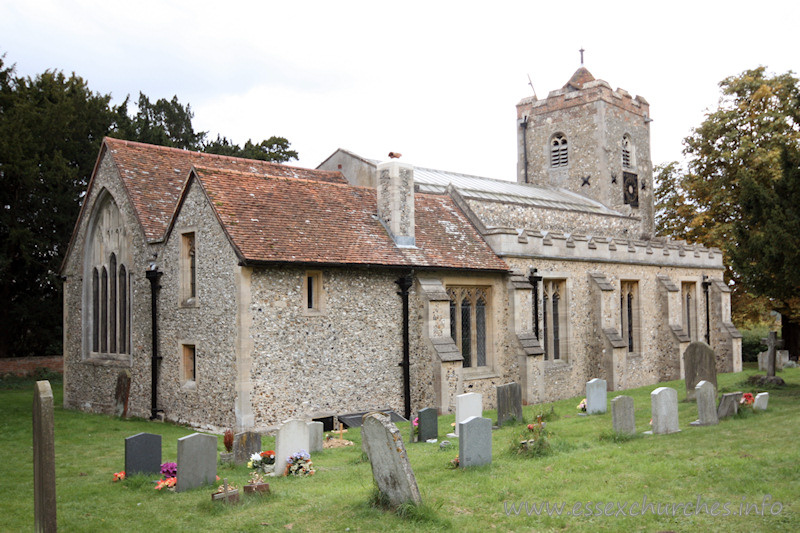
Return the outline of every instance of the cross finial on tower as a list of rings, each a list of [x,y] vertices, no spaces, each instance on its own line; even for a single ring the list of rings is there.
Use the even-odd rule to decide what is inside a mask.
[[[585,50],[582,48],[578,51],[580,52],[581,62],[581,66],[585,65],[584,64],[584,54]]]

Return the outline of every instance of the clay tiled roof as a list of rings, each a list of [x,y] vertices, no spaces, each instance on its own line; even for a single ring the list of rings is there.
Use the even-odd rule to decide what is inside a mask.
[[[339,183],[347,183],[339,172],[311,170],[274,163],[201,153],[110,138],[105,138],[104,143],[118,170],[148,241],[157,241],[163,238],[176,208],[182,190],[193,166],[246,172],[264,175]]]
[[[569,81],[565,84],[563,88],[582,89],[584,84],[595,80],[594,76],[584,67],[580,67],[572,76]]]
[[[253,264],[277,262],[428,267],[506,271],[509,267],[496,256],[471,224],[447,195],[415,194],[416,248],[398,248],[376,216],[377,197],[374,189],[316,180],[273,177],[224,169],[197,167],[195,173],[232,242],[244,260]]]

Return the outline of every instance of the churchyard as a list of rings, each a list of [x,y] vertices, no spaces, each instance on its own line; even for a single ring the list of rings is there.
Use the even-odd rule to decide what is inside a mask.
[[[380,506],[367,453],[362,453],[362,429],[352,428],[343,435],[355,445],[312,452],[314,476],[266,477],[272,491],[267,495],[242,494],[235,505],[210,499],[220,482],[183,491],[154,490],[158,474],[132,476],[113,482],[114,474],[125,468],[125,439],[143,432],[161,436],[161,462],[179,462],[188,449],[185,440],[196,431],[175,425],[62,410],[60,382],[53,382],[57,521],[63,531],[138,529],[142,530],[243,531],[386,531],[434,530],[473,531],[496,530],[719,531],[797,531],[800,527],[797,427],[800,416],[800,368],[787,368],[778,374],[787,382],[784,387],[754,387],[744,382],[755,370],[717,376],[716,402],[725,394],[770,392],[766,411],[739,405],[739,412],[713,423],[717,412],[687,401],[684,381],[674,381],[631,390],[607,392],[607,409],[599,409],[595,392],[591,386],[590,415],[577,408],[583,397],[523,408],[524,421],[506,420],[501,427],[487,432],[485,418],[496,424],[497,412],[486,410],[453,439],[455,415],[437,417],[438,443],[410,442],[410,423],[397,424],[422,503],[392,511]],[[3,531],[29,531],[33,525],[34,507],[32,424],[33,381],[16,388],[0,387],[0,440],[3,457],[0,469],[6,488],[0,503]],[[250,471],[245,464],[216,463],[216,474],[238,489],[248,482]],[[452,468],[459,450],[485,463],[484,446],[475,454],[468,447],[489,436],[490,464]],[[376,432],[392,440],[392,424],[370,421]],[[642,505],[644,498],[656,510],[631,517],[632,504]],[[703,402],[708,398],[709,382],[700,382],[696,401]],[[262,450],[277,450],[274,437],[261,436]],[[630,436],[627,416],[633,403],[635,433]],[[216,437],[215,455],[225,451],[222,435]],[[710,512],[693,512],[699,497]],[[463,412],[473,416],[474,398],[469,398]],[[538,514],[533,507],[548,503],[551,511]],[[677,406],[677,430],[673,431],[672,406]],[[566,516],[577,503],[582,516]],[[670,392],[657,391],[661,386],[677,391],[677,403]],[[691,503],[689,510],[664,507]],[[240,446],[254,446],[249,436]],[[564,503],[561,517],[553,510]],[[514,390],[502,392],[513,400]],[[443,439],[452,445],[441,449]],[[544,436],[546,446],[536,445]]]

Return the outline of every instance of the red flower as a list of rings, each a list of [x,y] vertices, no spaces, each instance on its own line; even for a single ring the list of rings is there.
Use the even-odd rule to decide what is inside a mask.
[[[753,404],[754,400],[753,394],[749,393],[744,393],[740,401],[740,403],[745,405],[749,405]]]
[[[113,480],[114,482],[124,480],[125,478],[125,471],[120,471],[122,472],[114,473],[113,476]]]

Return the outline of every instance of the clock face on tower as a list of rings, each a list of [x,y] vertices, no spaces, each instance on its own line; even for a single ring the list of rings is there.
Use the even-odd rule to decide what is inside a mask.
[[[638,177],[636,174],[628,172],[623,172],[623,189],[624,203],[632,206],[630,207],[638,208]]]

